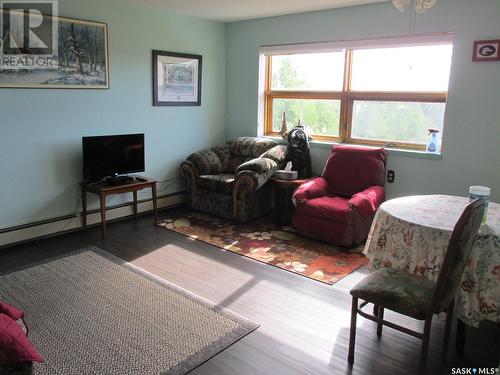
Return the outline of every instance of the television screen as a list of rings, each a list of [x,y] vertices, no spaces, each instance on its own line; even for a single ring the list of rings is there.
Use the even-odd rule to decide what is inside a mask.
[[[145,169],[144,146],[144,134],[128,134],[124,135],[94,136],[82,138],[83,159],[83,174],[85,180],[98,180],[105,177],[136,172],[143,172]]]

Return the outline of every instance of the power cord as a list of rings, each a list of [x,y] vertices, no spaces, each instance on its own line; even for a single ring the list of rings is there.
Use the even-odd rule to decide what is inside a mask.
[[[180,175],[176,177],[172,178],[161,181],[158,181],[157,184],[161,186],[157,191],[157,198],[162,193],[166,193],[170,187],[176,184],[181,179]],[[144,192],[141,198],[150,198],[150,194],[148,192]],[[138,193],[141,195],[141,192]]]
[[[69,218],[65,224],[58,230],[54,233],[58,233],[63,231],[72,223],[75,218],[78,218],[82,216],[80,215],[79,214],[79,208],[81,205],[81,196],[78,200],[78,201],[73,212],[74,212],[74,217]]]

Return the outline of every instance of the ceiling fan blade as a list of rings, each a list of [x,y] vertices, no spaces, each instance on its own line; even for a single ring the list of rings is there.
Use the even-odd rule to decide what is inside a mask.
[[[437,0],[416,0],[416,9],[417,13],[423,13],[425,12],[436,4]]]
[[[393,5],[400,11],[403,12],[409,5],[411,0],[392,0]]]

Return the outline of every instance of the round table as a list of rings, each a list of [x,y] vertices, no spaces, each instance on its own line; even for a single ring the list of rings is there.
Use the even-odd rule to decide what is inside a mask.
[[[469,198],[444,195],[428,195],[397,198],[384,202],[379,208],[373,222],[364,251],[369,262],[367,267],[372,270],[385,267],[396,268],[414,274],[422,275],[436,282],[453,229]],[[500,205],[490,202],[486,222],[479,230],[456,297],[455,310],[458,318],[468,325],[478,327],[481,321],[490,320],[500,324]]]

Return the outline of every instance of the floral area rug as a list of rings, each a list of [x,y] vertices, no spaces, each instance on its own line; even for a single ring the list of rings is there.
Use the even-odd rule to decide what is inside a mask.
[[[350,249],[346,249],[325,244],[299,235],[292,227],[279,225],[266,218],[246,224],[235,223],[228,220],[194,212],[173,214],[158,225],[162,227],[233,252],[283,269],[331,285],[338,281],[365,264],[365,256],[361,253],[363,245]]]

